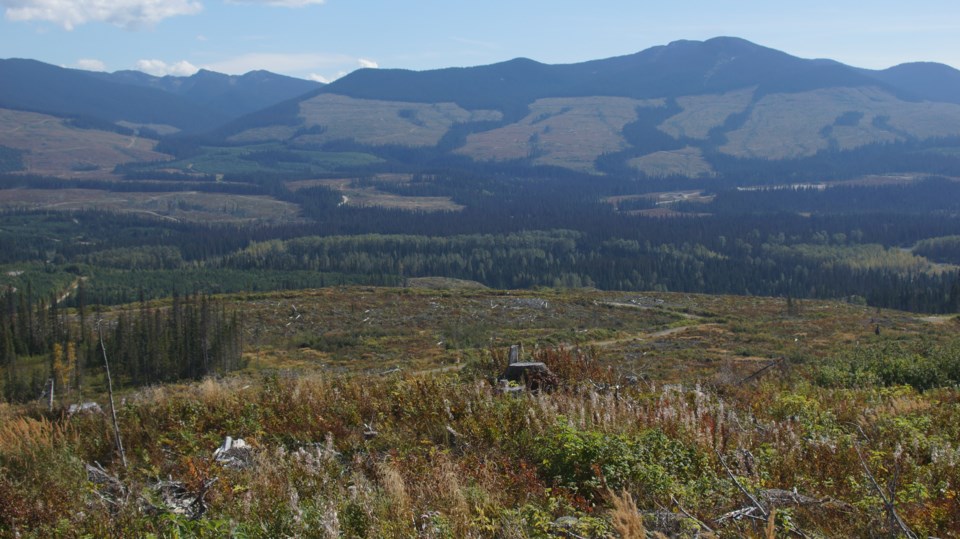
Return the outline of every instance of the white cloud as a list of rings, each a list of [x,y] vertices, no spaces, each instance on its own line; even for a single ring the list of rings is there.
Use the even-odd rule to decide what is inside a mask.
[[[334,81],[347,75],[348,71],[342,70],[331,76],[325,76],[315,73],[311,73],[306,76],[306,79],[324,84],[328,84]]]
[[[79,69],[91,71],[95,71],[102,72],[107,70],[104,62],[100,60],[94,59],[79,59],[76,63],[76,65]]]
[[[222,73],[233,75],[239,75],[256,70],[264,70],[323,83],[329,83],[344,76],[358,68],[378,68],[377,62],[351,55],[327,53],[247,53],[239,56],[202,64],[203,68]]]
[[[357,63],[357,59],[351,56],[337,54],[305,53],[282,54],[278,53],[251,53],[216,62],[208,63],[204,67],[211,70],[228,74],[242,74],[255,70],[266,70],[274,72],[291,74],[302,73],[315,73],[337,69],[343,69]]]
[[[15,21],[47,21],[61,26],[67,30],[91,22],[103,22],[128,29],[152,25],[170,17],[195,14],[202,10],[202,4],[196,0],[0,0],[0,7],[4,7],[6,18]]]
[[[179,76],[191,76],[200,70],[188,61],[183,60],[175,63],[169,64],[161,60],[153,59],[142,59],[137,62],[136,69],[155,76],[164,76],[168,75]]]
[[[269,6],[278,7],[299,8],[314,5],[324,4],[326,0],[228,0],[227,3],[240,4],[261,4]]]

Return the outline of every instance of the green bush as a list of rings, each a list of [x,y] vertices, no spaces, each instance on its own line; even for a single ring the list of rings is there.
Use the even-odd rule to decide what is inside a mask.
[[[862,347],[828,360],[815,372],[814,380],[820,385],[827,387],[857,388],[862,387],[908,385],[920,391],[924,391],[932,388],[953,386],[960,383],[960,346],[956,343],[927,350],[918,350],[910,349],[898,344],[885,343],[877,346]]]
[[[557,485],[570,489],[590,498],[595,498],[608,488],[618,491],[624,488],[653,496],[668,495],[680,491],[684,484],[697,480],[706,470],[705,461],[698,452],[669,437],[660,429],[650,429],[637,436],[607,434],[596,430],[579,430],[560,420],[543,435],[537,438],[534,451],[542,474]]]

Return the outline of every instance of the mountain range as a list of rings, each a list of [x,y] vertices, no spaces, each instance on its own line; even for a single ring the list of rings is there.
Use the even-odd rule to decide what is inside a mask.
[[[122,71],[107,73],[62,68],[33,60],[9,59],[0,61],[0,107],[83,119],[159,126],[166,131],[200,131],[214,128],[235,118],[295,97],[322,86],[318,83],[262,71],[254,71],[241,76],[233,76],[202,70],[189,77],[164,76],[158,77],[135,71]]]
[[[803,59],[737,38],[722,37],[703,41],[678,41],[625,56],[565,65],[549,65],[522,58],[485,66],[431,70],[361,69],[326,85],[259,71],[236,77],[203,70],[190,77],[155,77],[138,72],[94,73],[61,68],[28,60],[0,60],[0,108],[71,118],[97,128],[120,125],[158,135],[178,133],[201,134],[204,144],[247,145],[277,143],[293,148],[319,150],[348,147],[378,155],[385,148],[420,150],[482,162],[505,162],[562,167],[591,173],[616,171],[651,176],[713,176],[724,159],[774,161],[809,159],[823,154],[851,152],[881,145],[897,148],[918,145],[952,152],[960,133],[960,72],[946,65],[920,62],[871,71],[824,59]],[[31,152],[29,143],[0,137],[0,146]]]

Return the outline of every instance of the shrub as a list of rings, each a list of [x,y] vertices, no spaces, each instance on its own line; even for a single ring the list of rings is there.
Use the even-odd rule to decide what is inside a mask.
[[[948,387],[960,383],[960,356],[957,344],[925,350],[913,350],[898,344],[885,343],[877,346],[861,347],[828,360],[815,373],[814,378],[817,383],[826,387],[855,388],[859,387],[909,385],[920,391],[931,389],[937,387]]]
[[[560,419],[543,435],[538,437],[534,449],[542,473],[557,485],[577,492],[591,499],[596,499],[608,488],[616,490],[627,489],[655,496],[667,496],[679,492],[685,484],[695,480],[706,470],[702,456],[679,441],[668,438],[660,429],[650,429],[637,436],[607,434],[594,430],[578,430]]]

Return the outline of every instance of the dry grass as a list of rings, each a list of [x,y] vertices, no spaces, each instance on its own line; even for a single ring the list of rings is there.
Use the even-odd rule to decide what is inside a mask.
[[[295,204],[279,201],[269,197],[196,192],[158,193],[140,192],[116,192],[86,189],[11,189],[0,191],[0,209],[27,208],[31,209],[67,211],[91,209],[152,215],[158,218],[173,221],[212,222],[249,222],[253,221],[283,223],[300,222],[299,209]]]
[[[304,126],[323,126],[327,130],[322,134],[297,136],[296,142],[319,144],[333,140],[352,139],[362,144],[377,145],[393,144],[413,147],[434,146],[454,123],[462,122],[499,119],[501,113],[494,111],[468,111],[452,103],[430,104],[359,99],[333,94],[321,94],[300,104],[300,116],[304,121]],[[296,128],[277,127],[248,130],[235,136],[230,139],[240,142],[286,139],[294,135]]]
[[[24,417],[17,417],[4,422],[0,427],[0,447],[5,458],[15,458],[41,450],[47,450],[52,449],[57,441],[62,441],[64,433],[64,425],[51,422],[45,419],[35,419]]]
[[[646,199],[654,201],[658,206],[667,206],[679,202],[691,202],[706,203],[710,202],[714,199],[714,195],[704,195],[703,190],[686,190],[682,191],[676,191],[660,192],[632,195],[622,195],[607,197],[602,201],[611,204],[615,209],[619,209],[619,204],[623,202]]]
[[[622,539],[646,539],[647,533],[642,517],[630,493],[625,490],[619,495],[611,491],[609,497],[611,505],[610,516],[614,530],[617,532]]]
[[[918,392],[908,387],[836,389],[815,385],[805,373],[832,355],[883,341],[935,343],[956,338],[952,325],[926,323],[912,315],[829,302],[802,301],[795,312],[786,313],[783,299],[686,295],[585,292],[412,291],[355,288],[252,296],[242,299],[252,320],[263,312],[263,344],[279,359],[290,356],[286,313],[296,304],[303,333],[357,326],[363,318],[374,317],[384,334],[344,353],[343,365],[359,371],[377,364],[356,358],[381,353],[400,335],[423,332],[422,350],[408,341],[394,358],[405,365],[429,362],[437,329],[458,318],[532,341],[575,319],[595,328],[617,328],[577,347],[528,346],[524,359],[543,360],[557,376],[554,391],[504,396],[489,380],[503,369],[504,347],[474,356],[463,371],[351,375],[278,369],[225,379],[150,388],[125,395],[119,420],[131,463],[130,472],[122,471],[111,446],[109,422],[96,416],[42,418],[40,409],[0,409],[0,528],[55,537],[58,524],[70,535],[117,536],[180,536],[461,537],[544,537],[567,533],[596,539],[669,533],[665,514],[674,527],[707,521],[723,536],[768,537],[768,521],[715,523],[718,516],[743,507],[743,497],[719,462],[718,453],[748,490],[783,489],[834,502],[783,508],[773,523],[783,535],[789,524],[812,536],[822,529],[843,537],[886,532],[882,511],[864,479],[854,444],[859,442],[883,485],[899,473],[898,512],[920,533],[947,537],[960,521],[960,513],[953,504],[960,467],[956,388]],[[207,514],[196,522],[143,512],[136,497],[158,478],[170,478],[195,491],[214,477]],[[113,505],[103,502],[83,473],[82,462],[100,461],[134,493],[130,500]],[[236,470],[214,462],[211,455],[226,435],[244,439],[256,449],[252,467]],[[746,384],[741,381],[776,354],[797,358]],[[880,338],[872,333],[871,318],[888,328]],[[52,489],[68,494],[48,503],[44,496]]]
[[[303,180],[286,183],[287,187],[293,191],[313,186],[323,186],[338,190],[343,194],[343,205],[362,207],[378,207],[411,211],[462,211],[465,206],[455,203],[450,197],[418,196],[406,196],[385,192],[372,187],[357,187],[355,179],[325,179],[323,180]],[[398,183],[404,183],[410,180],[402,175],[378,175],[376,179],[380,181],[392,181]]]
[[[724,94],[678,97],[676,101],[683,111],[669,118],[660,125],[659,129],[676,138],[683,137],[697,139],[706,139],[713,128],[722,126],[728,117],[744,111],[753,99],[755,88],[750,88],[728,92]]]
[[[411,506],[411,500],[408,494],[406,484],[402,476],[391,461],[387,460],[378,464],[378,470],[381,484],[387,497],[391,503],[389,505],[392,518],[402,522],[413,522],[413,514]]]
[[[862,422],[878,463],[901,455],[903,480],[927,483],[927,477],[954,477],[956,465],[939,456],[935,462],[906,460],[923,455],[926,447],[906,442],[917,433],[887,431],[890,418],[907,418],[923,411],[914,401],[956,397],[829,391],[785,380],[743,388],[663,385],[652,382],[615,389],[583,383],[576,371],[556,362],[580,361],[562,353],[550,360],[561,380],[557,392],[505,397],[484,381],[431,376],[375,377],[286,376],[204,382],[190,386],[152,389],[128,400],[121,412],[121,424],[135,471],[124,479],[140,492],[152,476],[171,477],[194,490],[215,476],[219,480],[207,498],[211,509],[197,526],[231,522],[250,537],[288,536],[447,537],[533,536],[555,528],[556,518],[576,514],[580,526],[594,518],[595,532],[575,531],[580,537],[658,537],[668,529],[645,526],[641,513],[675,506],[674,498],[704,523],[739,506],[737,489],[723,481],[721,465],[709,457],[719,450],[749,488],[799,488],[803,493],[853,502],[864,495],[856,481],[834,481],[835,477],[859,478],[855,453],[842,426],[866,398],[882,402],[875,420]],[[648,446],[642,451],[664,451],[620,493],[589,501],[586,488],[571,488],[542,471],[544,464],[534,457],[561,423],[602,447],[612,439],[646,439],[652,429],[681,446]],[[138,511],[135,501],[117,508],[115,515],[103,509],[79,511],[90,493],[38,510],[16,504],[17,529],[71,513],[81,515],[70,524],[76,530],[100,530],[100,535],[188,532],[187,524],[153,518]],[[66,462],[51,457],[64,446],[84,460],[93,459],[87,438],[108,426],[98,421],[67,422],[85,435],[64,437],[50,421],[23,420],[5,430],[0,443],[4,455],[17,449],[22,437],[43,448],[40,475],[50,481]],[[843,534],[872,527],[869,501],[837,513],[821,507],[791,509],[791,520],[808,531],[817,523]],[[212,462],[210,455],[225,434],[244,438],[257,449],[250,469],[230,470]],[[560,439],[586,461],[582,465],[602,482],[618,480],[624,469],[606,466],[622,457],[620,452],[578,453],[578,439]],[[901,507],[909,522],[942,531],[954,516],[924,517],[929,502]],[[732,536],[768,536],[769,525],[730,522],[721,531]],[[679,449],[697,455],[693,464],[671,464]],[[81,490],[85,481],[69,473],[62,488]],[[939,418],[923,428],[924,437],[943,427]],[[670,478],[670,474],[695,474],[692,484]],[[371,422],[379,433],[371,438],[362,434]],[[0,483],[0,497],[15,492]],[[459,434],[454,442],[448,437],[447,426]],[[0,520],[15,514],[4,507]]]
[[[143,162],[170,159],[167,155],[153,151],[156,141],[96,130],[80,129],[67,125],[63,119],[36,113],[0,109],[0,145],[29,151],[23,158],[29,173],[70,178],[112,177],[114,168],[117,164],[136,161]]]
[[[478,160],[502,160],[519,159],[534,155],[536,164],[553,165],[588,171],[594,171],[593,162],[603,153],[619,151],[626,147],[626,142],[621,133],[626,124],[636,119],[636,107],[662,107],[663,100],[640,101],[626,98],[604,97],[586,97],[582,98],[558,98],[540,99],[530,105],[530,114],[523,120],[505,127],[468,136],[466,145],[456,151]]]
[[[747,376],[762,358],[823,356],[841,347],[872,341],[875,324],[880,323],[890,335],[922,336],[931,343],[950,337],[951,324],[931,324],[911,314],[828,301],[801,300],[798,314],[789,315],[783,298],[716,296],[692,294],[582,291],[500,291],[478,288],[423,288],[389,289],[349,287],[291,293],[283,292],[237,297],[236,303],[257,325],[257,340],[249,329],[246,356],[257,368],[379,373],[400,367],[404,372],[455,370],[494,347],[501,348],[523,342],[529,357],[538,347],[597,348],[595,357],[621,366],[627,372],[667,381],[706,379],[715,376]],[[295,306],[300,317],[290,317]]]
[[[874,118],[888,116],[890,126],[920,139],[960,134],[960,105],[924,102],[918,103],[904,102],[876,88],[837,88],[790,94],[772,94],[759,99],[743,127],[726,134],[728,143],[721,148],[724,152],[740,157],[780,159],[808,156],[827,148],[832,140],[842,149],[851,149],[870,144],[898,140],[900,136],[873,125]],[[833,126],[830,136],[825,138],[820,131],[832,125],[839,116],[851,111],[862,112],[863,116],[855,126]]]
[[[123,120],[116,122],[116,124],[134,130],[145,128],[164,136],[174,134],[180,131],[177,127],[165,124],[143,123],[137,123]]]
[[[19,415],[19,410],[15,407],[4,402],[0,404],[0,424],[5,424],[6,422]]]
[[[700,149],[691,147],[687,147],[681,150],[663,151],[657,152],[629,160],[628,165],[648,176],[653,177],[682,176],[692,178],[715,176],[715,172],[712,167],[704,158]]]
[[[352,190],[344,193],[347,205],[362,207],[377,207],[410,211],[423,211],[427,212],[442,211],[461,211],[466,207],[456,203],[449,197],[415,196],[405,196],[382,192],[372,188],[364,188],[366,189]]]

